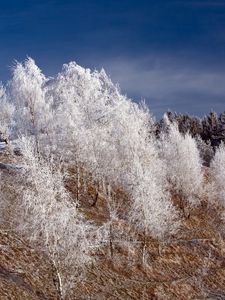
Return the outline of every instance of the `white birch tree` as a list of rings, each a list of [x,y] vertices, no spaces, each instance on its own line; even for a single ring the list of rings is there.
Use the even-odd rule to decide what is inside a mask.
[[[27,138],[20,139],[20,147],[22,150],[24,162],[24,167],[26,171],[24,174],[24,184],[22,191],[21,201],[18,204],[18,208],[20,219],[17,218],[18,225],[17,230],[38,247],[45,251],[49,256],[57,272],[60,295],[63,299],[68,290],[78,281],[80,276],[84,275],[85,266],[91,262],[90,252],[93,246],[91,235],[93,228],[88,222],[86,222],[76,208],[76,203],[72,202],[68,193],[64,187],[62,173],[51,162],[47,162],[42,158],[34,153],[35,143]]]
[[[13,120],[14,108],[13,104],[10,103],[7,98],[6,91],[5,87],[0,83],[0,140],[3,141],[7,142],[9,135],[10,135],[13,124]]]
[[[169,128],[167,133],[162,134],[161,138],[162,146],[162,155],[167,165],[167,177],[171,187],[173,193],[175,193],[192,206],[200,205],[200,200],[202,195],[203,189],[203,180],[202,163],[195,139],[191,137],[188,133],[184,135],[180,133],[176,124],[169,124]]]
[[[225,207],[225,187],[224,183],[225,179],[225,146],[223,142],[217,149],[214,157],[210,165],[210,178],[211,180],[209,188],[209,192],[210,192],[209,196],[218,206],[218,204],[223,207]]]
[[[10,87],[12,100],[16,108],[15,113],[15,119],[17,132],[18,134],[33,135],[35,138],[36,149],[39,153],[40,141],[40,135],[45,133],[46,134],[48,133],[53,116],[52,115],[52,104],[46,96],[46,91],[45,86],[47,79],[42,73],[35,63],[33,59],[29,58],[23,63],[17,63],[13,70],[13,77],[10,83]]]

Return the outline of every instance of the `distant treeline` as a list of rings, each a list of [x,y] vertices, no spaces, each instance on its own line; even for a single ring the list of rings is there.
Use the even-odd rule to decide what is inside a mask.
[[[221,143],[221,142],[225,142],[225,111],[219,115],[215,112],[210,112],[206,117],[200,118],[186,114],[180,114],[173,112],[167,112],[165,115],[171,123],[177,123],[180,132],[185,134],[189,132],[197,141],[197,142],[202,158],[207,166],[214,154],[215,150]],[[165,130],[166,126],[165,121],[165,117],[156,123],[156,135]]]

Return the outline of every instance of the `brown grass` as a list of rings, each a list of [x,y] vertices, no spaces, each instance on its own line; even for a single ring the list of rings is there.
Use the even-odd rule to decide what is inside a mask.
[[[112,250],[108,242],[93,254],[96,259],[94,264],[88,267],[86,276],[83,281],[76,284],[76,288],[67,295],[67,300],[91,299],[95,300],[106,299],[144,299],[178,299],[182,300],[195,299],[225,299],[225,241],[223,233],[224,224],[222,222],[220,208],[203,201],[200,206],[194,209],[185,206],[185,212],[180,208],[182,223],[181,229],[176,235],[165,241],[161,242],[149,236],[146,239],[143,262],[143,233],[137,230],[133,225],[129,224],[126,217],[130,207],[129,197],[123,191],[118,189],[113,192],[113,200],[118,206],[118,219],[112,223]],[[11,232],[5,232],[6,226],[1,225],[4,230],[0,231],[0,299],[57,299],[57,290],[51,264],[44,255],[31,248],[27,243],[21,240]],[[107,197],[92,180],[87,189],[80,185],[80,209],[86,217],[97,225],[103,224],[109,217]],[[75,168],[69,168],[69,176],[65,184],[74,199],[77,194],[77,186]],[[15,157],[8,155],[0,158],[1,161],[7,162],[18,161]],[[3,174],[4,179],[13,182],[13,174]],[[173,202],[179,207],[180,198],[174,197]],[[98,190],[99,194],[97,202],[93,205]]]

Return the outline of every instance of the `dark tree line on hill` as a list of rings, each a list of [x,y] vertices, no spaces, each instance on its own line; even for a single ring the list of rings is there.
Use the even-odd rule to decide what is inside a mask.
[[[180,114],[173,112],[167,112],[166,115],[169,121],[173,123],[176,122],[178,125],[179,131],[184,134],[188,132],[196,139],[201,155],[205,165],[209,165],[211,160],[214,155],[215,149],[222,143],[220,142],[225,142],[225,111],[219,115],[215,112],[210,112],[206,117],[200,118],[186,114]],[[157,134],[165,130],[165,123],[164,119],[163,119],[156,123],[156,132]]]

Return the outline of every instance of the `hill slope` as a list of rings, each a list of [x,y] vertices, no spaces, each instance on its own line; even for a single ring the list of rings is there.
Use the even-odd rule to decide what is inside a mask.
[[[115,220],[112,224],[112,237],[111,244],[107,243],[95,254],[96,261],[88,267],[86,277],[75,285],[74,289],[67,295],[66,299],[159,299],[225,299],[225,241],[218,232],[220,225],[220,219],[214,209],[208,205],[202,205],[201,207],[190,210],[189,217],[182,219],[182,230],[175,236],[165,242],[160,242],[148,236],[143,244],[143,235],[123,220]],[[2,223],[0,234],[0,292],[0,299],[58,299],[59,295],[55,270],[47,257],[33,248],[25,241],[18,237],[10,230],[6,231]],[[91,199],[95,197],[94,189],[90,187],[89,194],[82,198],[81,209],[88,219],[98,223],[102,220],[107,220],[108,216],[106,199],[100,197],[94,207]],[[0,155],[0,162],[19,164],[20,158],[4,150]],[[77,184],[72,176],[66,186],[72,191]],[[9,180],[12,175],[12,171],[4,169],[4,178]],[[122,199],[123,195],[118,193],[117,198]],[[174,202],[179,202],[179,199],[174,199]],[[143,261],[143,248],[144,250],[144,264]]]

